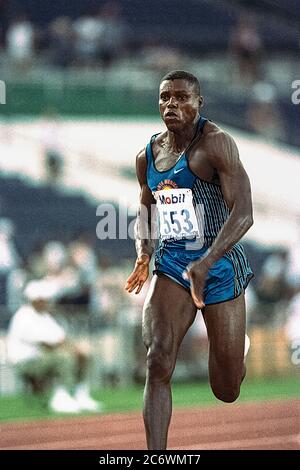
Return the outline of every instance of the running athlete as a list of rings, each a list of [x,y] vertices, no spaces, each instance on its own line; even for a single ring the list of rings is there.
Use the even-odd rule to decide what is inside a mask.
[[[155,271],[144,306],[143,317],[143,338],[147,351],[147,373],[144,397],[144,419],[148,449],[166,449],[168,431],[172,410],[172,404],[170,380],[174,369],[178,350],[184,336],[194,320],[197,310],[201,310],[206,324],[209,341],[209,375],[211,387],[216,397],[225,402],[234,402],[239,395],[241,383],[246,373],[244,362],[245,338],[245,311],[244,290],[253,275],[242,247],[238,242],[252,225],[252,205],[249,179],[240,161],[236,145],[232,137],[199,114],[204,100],[200,93],[200,83],[194,75],[183,71],[175,71],[167,74],[160,83],[159,101],[160,113],[167,130],[152,137],[148,145],[137,154],[136,165],[137,175],[141,189],[136,241],[137,257],[134,269],[125,287],[128,292],[139,293],[148,276],[150,259],[155,249],[155,237],[143,235],[146,226],[151,234],[151,205],[156,204],[159,222],[159,242],[155,254]]]

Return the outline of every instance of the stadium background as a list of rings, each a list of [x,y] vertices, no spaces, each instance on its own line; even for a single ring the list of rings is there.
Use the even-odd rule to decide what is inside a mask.
[[[298,178],[300,168],[299,107],[292,100],[292,82],[300,79],[299,52],[300,7],[296,1],[267,0],[263,1],[151,0],[53,2],[2,0],[0,4],[1,25],[0,78],[6,85],[6,104],[0,104],[0,225],[1,235],[0,268],[1,333],[0,346],[0,417],[2,421],[34,419],[51,416],[40,397],[31,396],[26,384],[20,381],[6,358],[5,341],[9,320],[22,301],[22,290],[28,280],[51,275],[53,264],[60,267],[61,298],[55,307],[55,314],[75,338],[87,340],[94,348],[90,379],[95,395],[105,403],[107,413],[140,409],[145,357],[140,337],[140,317],[143,295],[133,299],[125,295],[122,287],[134,261],[134,242],[130,239],[100,240],[96,237],[97,208],[102,202],[114,204],[118,215],[117,232],[129,207],[127,223],[132,222],[138,195],[134,166],[136,153],[152,134],[162,129],[157,110],[157,86],[163,74],[172,69],[188,69],[199,77],[205,99],[203,114],[231,132],[238,144],[241,157],[252,182],[255,223],[245,238],[245,246],[255,273],[255,279],[247,293],[249,334],[252,342],[248,364],[248,376],[242,391],[240,401],[279,399],[277,411],[266,408],[267,418],[282,423],[270,438],[270,426],[254,432],[254,440],[260,437],[261,445],[299,447],[299,426],[290,420],[299,418],[299,317],[290,327],[299,279],[300,199]],[[216,403],[207,386],[207,341],[200,317],[183,342],[174,377],[174,403],[182,407]],[[91,428],[111,422],[108,414],[86,422]],[[253,412],[252,404],[238,407],[241,418],[246,409],[246,421]],[[71,288],[67,296],[63,288],[71,267],[72,271]],[[25,443],[15,438],[0,445],[11,448]],[[39,438],[33,437],[25,445],[36,445]],[[89,446],[103,445],[92,439]],[[114,434],[106,445],[113,447]],[[88,253],[88,264],[81,254]]]

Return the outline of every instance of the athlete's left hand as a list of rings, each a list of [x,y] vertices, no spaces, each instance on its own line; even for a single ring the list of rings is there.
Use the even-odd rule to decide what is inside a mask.
[[[186,271],[185,270],[183,274],[183,278],[190,280],[191,284],[191,295],[194,302],[197,308],[201,309],[205,307],[203,296],[204,289],[206,280],[210,266],[203,261],[196,261],[189,264]]]

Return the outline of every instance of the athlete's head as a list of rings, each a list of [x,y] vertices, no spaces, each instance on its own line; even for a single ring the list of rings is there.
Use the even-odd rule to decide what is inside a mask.
[[[168,129],[176,132],[190,125],[193,125],[198,118],[203,101],[200,90],[200,84],[197,78],[191,73],[184,71],[177,70],[167,73],[162,79],[160,84],[159,97],[160,114]]]

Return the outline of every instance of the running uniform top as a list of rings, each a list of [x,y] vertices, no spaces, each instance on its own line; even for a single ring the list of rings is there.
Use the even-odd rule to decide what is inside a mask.
[[[194,205],[198,223],[202,229],[200,236],[202,240],[202,246],[208,247],[211,245],[229,216],[229,210],[222,193],[220,185],[218,182],[209,183],[195,175],[189,167],[189,161],[186,153],[181,154],[175,165],[165,171],[157,170],[154,160],[152,150],[152,144],[157,134],[152,137],[146,148],[147,164],[147,182],[149,187],[153,194],[161,190],[170,190],[173,188],[189,188],[192,193]],[[180,248],[185,245],[181,240],[174,238],[169,238],[164,242]],[[197,131],[198,137],[202,135],[204,126],[207,121],[206,118],[200,117],[198,124]],[[189,239],[188,234],[183,239]],[[193,241],[196,242],[196,236]]]
[[[229,209],[223,196],[218,176],[214,177],[213,182],[208,182],[198,177],[189,167],[188,150],[180,155],[175,164],[166,171],[161,171],[156,168],[152,148],[152,144],[158,134],[154,134],[146,147],[147,169],[147,183],[156,200],[159,222],[159,241],[155,256],[155,272],[163,272],[186,288],[190,288],[190,283],[182,278],[182,273],[190,262],[203,256],[207,248],[211,246],[229,216]],[[230,261],[233,271],[233,278],[234,292],[227,295],[228,299],[237,297],[246,286],[253,275],[241,244],[237,243],[220,259]],[[196,133],[192,143],[201,138],[207,118],[199,117]],[[217,262],[214,266],[221,265]]]

